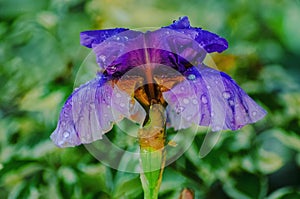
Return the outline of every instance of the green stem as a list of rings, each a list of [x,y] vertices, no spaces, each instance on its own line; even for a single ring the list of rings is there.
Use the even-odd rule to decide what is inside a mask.
[[[162,179],[163,170],[165,165],[165,152],[164,148],[165,144],[165,127],[166,119],[164,109],[161,105],[155,104],[150,107],[149,112],[149,122],[143,127],[139,131],[140,155],[140,160],[143,171],[141,174],[141,179],[142,185],[144,192],[144,199],[157,199]]]

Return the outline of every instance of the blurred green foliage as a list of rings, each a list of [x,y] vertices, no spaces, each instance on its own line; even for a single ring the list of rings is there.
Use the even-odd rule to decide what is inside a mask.
[[[88,153],[83,146],[72,148],[60,149],[54,146],[49,138],[56,125],[60,109],[67,97],[72,92],[77,70],[90,51],[79,45],[79,32],[91,29],[122,27],[138,28],[143,27],[157,27],[168,25],[170,21],[184,15],[189,16],[193,26],[199,26],[219,34],[228,39],[230,46],[228,50],[221,55],[212,55],[218,67],[228,73],[260,104],[268,111],[267,118],[255,124],[247,126],[235,132],[224,132],[214,149],[204,158],[199,158],[199,150],[205,134],[199,132],[189,150],[179,159],[166,168],[160,193],[160,198],[178,198],[183,187],[193,189],[196,198],[236,198],[240,199],[261,198],[275,199],[280,198],[289,199],[300,198],[300,75],[300,1],[294,0],[285,1],[281,0],[248,1],[242,0],[205,1],[159,0],[150,1],[126,0],[93,0],[89,1],[75,0],[0,0],[0,178],[0,198],[50,198],[54,199],[65,198],[142,198],[142,191],[138,174],[125,173],[104,166]],[[116,141],[124,145],[133,144],[115,136]]]

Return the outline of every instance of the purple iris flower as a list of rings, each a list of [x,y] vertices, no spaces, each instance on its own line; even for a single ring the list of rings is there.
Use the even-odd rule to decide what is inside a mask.
[[[77,88],[67,100],[61,111],[57,127],[50,137],[58,147],[75,146],[81,144],[89,143],[102,138],[102,135],[112,129],[113,124],[121,120],[125,117],[143,126],[149,119],[148,115],[149,107],[153,104],[160,104],[165,108],[168,128],[172,127],[176,130],[190,127],[194,124],[211,127],[213,131],[229,129],[234,130],[239,129],[247,124],[256,122],[265,116],[266,111],[254,102],[236,83],[231,77],[224,73],[205,65],[203,61],[207,53],[222,52],[228,48],[228,43],[224,38],[203,29],[191,27],[187,16],[175,21],[170,25],[154,31],[141,32],[122,28],[86,31],[80,34],[81,44],[94,50],[100,70],[96,78]]]

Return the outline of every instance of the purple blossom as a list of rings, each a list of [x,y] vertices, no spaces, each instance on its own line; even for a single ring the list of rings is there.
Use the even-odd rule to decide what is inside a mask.
[[[96,55],[97,61],[101,70],[97,77],[76,89],[68,99],[62,109],[57,127],[51,136],[52,140],[60,147],[74,146],[84,143],[89,143],[102,138],[103,134],[111,130],[113,124],[125,117],[141,125],[146,124],[149,107],[153,102],[165,106],[167,117],[167,127],[172,127],[176,130],[190,127],[193,124],[211,127],[213,131],[228,129],[234,130],[239,129],[247,124],[256,122],[265,116],[266,112],[249,97],[236,83],[231,77],[224,73],[204,65],[203,60],[207,53],[221,52],[227,49],[228,45],[226,40],[211,32],[197,28],[191,27],[187,17],[182,17],[170,25],[154,31],[141,32],[120,28],[104,30],[85,31],[80,34],[81,44],[92,49]]]

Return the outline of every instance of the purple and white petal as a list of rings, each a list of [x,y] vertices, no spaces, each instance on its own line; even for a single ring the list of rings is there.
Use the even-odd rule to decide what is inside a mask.
[[[170,91],[163,93],[164,97],[170,108],[168,108],[170,117],[170,126],[179,129],[188,127],[194,123],[203,126],[211,126],[212,130],[216,131],[228,129],[235,130],[240,128],[247,124],[256,122],[265,116],[266,111],[254,102],[228,75],[224,73],[202,65],[198,70],[194,67],[185,74],[187,81],[184,81],[178,84]],[[179,118],[184,122],[178,124]]]
[[[197,42],[209,53],[215,52],[219,52],[219,53],[227,49],[228,47],[228,42],[223,38],[218,36],[218,35],[202,29],[200,28],[195,28],[191,26],[188,17],[184,16],[175,21],[170,25],[162,28],[166,28],[178,31],[188,36],[189,36]]]
[[[129,30],[130,29],[120,28],[116,28],[114,29],[99,30],[95,30],[85,31],[80,33],[80,44],[89,48],[92,48],[93,46],[101,43],[107,39],[122,32]]]
[[[110,82],[103,79],[103,77],[98,77],[91,81],[90,81],[76,89],[68,99],[62,109],[57,127],[51,136],[51,138],[57,146],[62,147],[75,146],[81,144],[90,143],[102,138],[102,135],[112,129],[113,124],[121,120],[124,116],[137,122],[138,123],[142,123],[145,116],[145,111],[139,107],[139,105],[136,101],[132,101],[126,93],[122,93],[122,102],[115,103],[119,101],[114,101],[114,90]],[[120,109],[123,105],[122,103],[130,108],[124,110]],[[131,107],[130,103],[135,103]],[[134,117],[138,114],[138,118]]]

